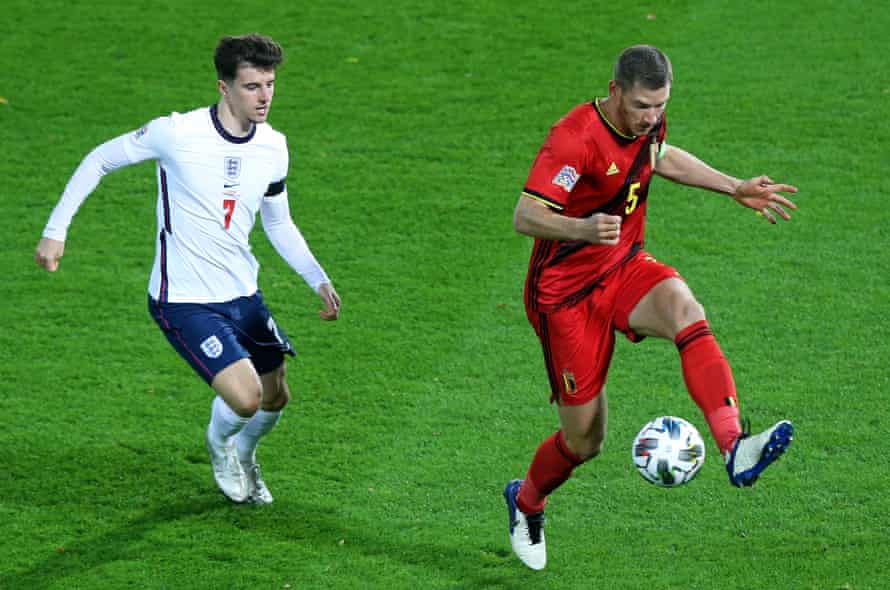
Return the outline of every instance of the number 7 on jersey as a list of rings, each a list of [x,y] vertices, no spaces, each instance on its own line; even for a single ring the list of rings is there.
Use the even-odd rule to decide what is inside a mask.
[[[224,220],[224,226],[227,231],[230,227],[231,219],[235,209],[236,201],[235,199],[223,199],[223,207],[226,212]]]

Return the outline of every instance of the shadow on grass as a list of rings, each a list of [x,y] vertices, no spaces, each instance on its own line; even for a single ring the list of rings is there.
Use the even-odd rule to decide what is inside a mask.
[[[0,588],[12,590],[36,590],[52,587],[58,582],[81,573],[118,560],[132,558],[134,544],[143,539],[159,526],[217,510],[221,511],[228,508],[224,501],[216,498],[209,498],[204,500],[195,500],[168,505],[148,512],[107,533],[81,543],[73,543],[67,546],[64,551],[55,553],[24,571],[16,572],[0,577]]]
[[[315,538],[327,538],[332,544],[341,539],[345,542],[336,550],[382,562],[399,564],[416,572],[416,587],[442,587],[468,589],[474,588],[497,589],[512,589],[524,584],[530,571],[525,569],[511,553],[505,527],[503,525],[503,544],[496,547],[486,546],[484,542],[460,542],[463,535],[457,534],[444,538],[442,542],[418,542],[416,532],[399,533],[398,526],[382,518],[371,526],[363,519],[344,517],[329,509],[301,505],[300,528],[317,531]],[[286,536],[286,529],[268,527],[265,533]],[[441,523],[433,525],[434,515],[429,515],[431,529],[442,530]],[[503,524],[499,518],[496,525]],[[335,584],[326,587],[337,588]]]
[[[212,483],[203,453],[189,451],[179,454],[178,461],[162,462],[152,450],[120,443],[63,457],[35,454],[20,457],[11,470],[12,480],[7,496],[9,506],[20,503],[34,507],[34,498],[54,498],[57,509],[70,510],[71,526],[66,537],[83,521],[87,527],[95,525],[96,509],[114,506],[124,497],[132,501],[136,495],[150,503],[140,511],[130,508],[129,515],[116,512],[114,528],[83,535],[55,550],[42,544],[39,554],[25,566],[0,574],[0,590],[36,590],[66,586],[112,563],[140,562],[150,570],[164,562],[163,554],[176,550],[176,542],[203,543],[199,537],[171,539],[173,546],[144,549],[156,544],[159,530],[189,528],[196,535],[207,530],[207,522],[188,525],[192,520],[225,522],[251,534],[288,543],[307,544],[334,563],[349,553],[361,563],[390,563],[415,572],[419,582],[428,575],[449,587],[498,589],[515,587],[525,579],[523,567],[511,555],[504,530],[503,545],[485,546],[485,542],[461,541],[470,531],[419,542],[417,529],[399,532],[399,522],[391,522],[374,512],[362,516],[351,514],[352,508],[334,504],[294,502],[285,497],[271,507],[233,506],[217,493],[210,494]],[[77,490],[53,494],[54,487],[75,477],[84,483]],[[430,513],[430,534],[448,529]],[[225,561],[239,561],[239,554],[223,551],[217,556],[205,554],[209,559],[225,557]],[[88,501],[91,510],[78,517],[76,503]],[[52,477],[34,477],[34,463],[46,466],[38,472]],[[108,478],[107,465],[115,465],[118,477]],[[198,492],[181,497],[181,487]],[[172,493],[180,498],[159,506]],[[331,542],[330,553],[317,544]],[[495,526],[502,526],[500,505]],[[145,581],[146,571],[139,571],[136,577]]]
[[[282,511],[273,518],[268,508],[254,518],[241,511],[246,507],[234,507],[219,496],[193,499],[153,509],[108,532],[84,541],[67,545],[63,552],[54,553],[26,569],[0,576],[0,588],[7,590],[38,590],[56,587],[110,563],[144,558],[138,555],[140,544],[150,540],[156,530],[176,522],[218,512],[220,519],[230,520],[233,510],[241,513],[235,518],[252,531],[298,543],[317,543],[319,537],[330,539],[349,539],[341,550],[378,561],[397,563],[417,571],[418,583],[429,576],[429,583],[438,580],[448,587],[499,589],[514,588],[524,577],[525,571],[505,548],[485,548],[477,544],[468,544],[462,547],[453,544],[419,543],[411,540],[412,535],[400,535],[386,528],[386,523],[375,529],[358,523],[354,525],[328,508],[301,505],[299,519],[290,510]],[[309,535],[293,537],[291,528],[295,522],[299,523],[300,530]],[[337,587],[333,578],[325,582],[324,587]]]

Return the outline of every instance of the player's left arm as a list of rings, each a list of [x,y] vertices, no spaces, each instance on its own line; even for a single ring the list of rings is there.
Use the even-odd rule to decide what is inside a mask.
[[[656,162],[655,173],[674,182],[706,189],[731,196],[740,205],[753,209],[762,215],[771,223],[776,224],[776,215],[785,220],[790,220],[790,215],[786,209],[797,210],[795,203],[779,193],[796,193],[798,189],[792,185],[774,182],[771,178],[765,175],[754,177],[743,181],[713,168],[685,150],[671,145],[663,145],[663,150]]]
[[[320,296],[325,308],[319,311],[320,318],[330,321],[338,319],[340,310],[340,298],[328,276],[311,251],[305,239],[293,221],[290,213],[287,192],[282,181],[271,186],[270,193],[278,189],[274,185],[280,185],[280,191],[263,198],[260,211],[263,228],[271,243],[278,253],[306,282]]]

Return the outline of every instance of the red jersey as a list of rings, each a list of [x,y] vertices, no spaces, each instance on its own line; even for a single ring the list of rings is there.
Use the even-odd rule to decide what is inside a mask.
[[[524,195],[542,202],[561,214],[571,217],[588,217],[598,212],[623,217],[619,244],[613,246],[593,244],[585,241],[564,241],[536,239],[532,253],[525,288],[526,305],[531,309],[547,312],[576,304],[590,293],[613,270],[631,258],[642,248],[648,191],[656,158],[666,136],[666,124],[664,116],[648,135],[635,137],[622,134],[607,120],[596,101],[577,106],[554,125],[533,164],[523,191]]]

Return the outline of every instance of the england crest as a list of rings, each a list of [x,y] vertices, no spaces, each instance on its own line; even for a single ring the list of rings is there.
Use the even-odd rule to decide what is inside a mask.
[[[224,162],[225,177],[231,180],[237,179],[240,175],[241,169],[241,157],[225,157]]]
[[[216,335],[212,335],[200,343],[200,348],[208,358],[214,359],[221,356],[223,349],[223,345]]]

